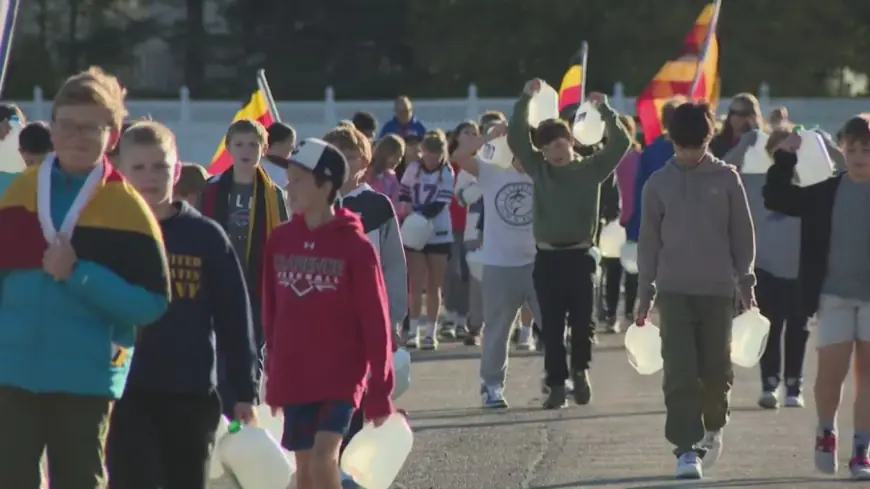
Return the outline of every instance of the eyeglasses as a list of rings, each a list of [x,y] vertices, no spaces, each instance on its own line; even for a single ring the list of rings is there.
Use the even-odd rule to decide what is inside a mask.
[[[54,119],[52,122],[52,127],[55,132],[68,136],[81,136],[97,138],[101,136],[110,129],[110,124],[79,122],[68,119]]]

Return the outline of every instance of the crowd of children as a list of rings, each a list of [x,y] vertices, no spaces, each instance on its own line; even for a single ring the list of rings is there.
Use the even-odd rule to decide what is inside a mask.
[[[519,314],[517,349],[534,350],[534,324],[543,343],[547,409],[592,402],[590,369],[596,326],[594,290],[600,267],[607,277],[599,320],[612,332],[619,331],[618,305],[625,280],[624,319],[643,327],[654,304],[661,318],[667,439],[675,446],[678,478],[700,478],[722,452],[733,374],[730,359],[730,327],[737,298],[742,308],[758,307],[772,322],[771,338],[761,363],[761,407],[779,407],[779,384],[785,383],[785,406],[803,407],[803,366],[809,315],[819,315],[819,365],[814,392],[819,420],[814,462],[821,472],[835,473],[838,447],[837,410],[853,352],[858,383],[851,474],[870,479],[870,347],[870,228],[854,225],[866,221],[870,190],[870,116],[850,118],[836,139],[820,135],[841,173],[807,188],[794,185],[795,152],[802,143],[781,109],[768,136],[754,96],[737,95],[718,135],[713,111],[704,103],[675,100],[663,107],[664,134],[645,148],[634,142],[634,119],[617,115],[601,93],[587,96],[607,126],[603,143],[579,148],[566,121],[551,118],[532,128],[528,123],[529,103],[543,82],[528,81],[509,119],[492,111],[447,133],[423,127],[406,96],[396,100],[396,117],[379,132],[375,118],[362,111],[319,138],[298,139],[292,126],[240,120],[230,125],[224,141],[234,163],[227,172],[210,177],[202,166],[180,162],[174,134],[158,121],[125,122],[124,93],[116,78],[95,67],[68,79],[55,97],[51,123],[31,122],[18,135],[27,170],[2,181],[0,205],[0,321],[0,416],[14,421],[0,442],[0,479],[6,487],[37,489],[41,482],[40,461],[47,452],[47,474],[56,485],[71,488],[205,488],[218,419],[222,414],[245,423],[256,423],[256,402],[284,414],[283,446],[295,454],[299,489],[352,487],[337,469],[341,450],[367,419],[379,425],[394,412],[392,353],[401,345],[428,350],[455,338],[481,347],[480,391],[483,408],[508,408],[505,385],[512,334]],[[600,259],[596,244],[601,223],[616,219],[638,245],[638,274],[624,273],[618,259]],[[773,164],[766,175],[741,175],[744,155],[764,132]],[[420,248],[404,248],[401,223],[413,213],[430,222],[429,240]],[[515,157],[510,169],[477,158],[485,143],[504,136]],[[465,259],[473,251],[484,268],[475,278]],[[479,198],[468,199],[468,181],[479,187]]]

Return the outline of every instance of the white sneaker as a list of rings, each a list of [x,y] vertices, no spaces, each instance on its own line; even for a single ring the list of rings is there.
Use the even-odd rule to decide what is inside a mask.
[[[703,459],[703,465],[705,468],[709,468],[713,467],[721,455],[723,447],[723,430],[717,431],[708,431],[702,441],[698,444],[707,451]]]
[[[803,396],[800,394],[797,395],[793,395],[787,396],[784,403],[785,407],[792,408],[802,408],[806,405]]]
[[[535,351],[535,344],[533,335],[533,331],[531,326],[520,326],[519,331],[519,335],[516,346],[517,350],[524,351]]]
[[[701,479],[703,476],[703,470],[701,460],[697,453],[693,452],[686,452],[679,456],[676,469],[676,477],[679,479]]]
[[[405,334],[405,348],[411,348],[415,349],[418,347],[419,339],[419,329],[416,325],[412,325],[412,326]]]
[[[420,350],[434,350],[438,348],[438,339],[437,337],[438,325],[434,323],[430,323],[425,325],[424,329],[424,333],[419,346]]]

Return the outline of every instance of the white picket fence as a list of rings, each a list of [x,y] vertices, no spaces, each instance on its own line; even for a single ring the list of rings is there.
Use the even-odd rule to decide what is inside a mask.
[[[230,121],[240,106],[240,102],[190,99],[187,89],[181,88],[178,100],[129,100],[128,105],[131,118],[151,117],[168,125],[178,137],[182,159],[204,163],[210,160]],[[343,118],[350,118],[354,112],[362,110],[372,112],[382,124],[392,117],[393,100],[337,100],[335,92],[329,86],[322,101],[278,101],[277,106],[282,120],[291,124],[296,128],[300,137],[319,136]],[[863,111],[870,111],[870,98],[770,98],[768,88],[763,84],[758,91],[764,112],[776,106],[787,106],[793,120],[818,126],[834,133],[847,117]],[[510,114],[514,99],[478,97],[477,88],[472,83],[465,98],[433,99],[414,99],[415,114],[429,127],[448,129],[467,119],[475,119],[485,110],[497,110]],[[36,87],[33,99],[15,101],[30,119],[45,120],[50,119],[51,101],[45,99],[41,89]],[[615,108],[621,112],[634,114],[635,99],[625,95],[621,84],[617,83],[612,91],[611,100]],[[730,99],[723,99],[719,106],[720,113],[726,110]]]

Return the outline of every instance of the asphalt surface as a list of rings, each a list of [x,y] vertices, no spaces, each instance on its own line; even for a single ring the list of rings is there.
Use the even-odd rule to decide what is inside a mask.
[[[511,408],[499,412],[480,408],[478,372],[479,348],[446,343],[436,352],[413,352],[412,387],[396,404],[409,412],[415,434],[414,449],[395,486],[400,489],[529,489],[702,487],[721,488],[823,488],[852,486],[845,466],[851,446],[853,388],[849,380],[839,421],[842,437],[840,477],[830,477],[814,473],[812,460],[815,420],[811,389],[816,364],[812,345],[807,360],[807,408],[782,408],[777,411],[762,410],[755,405],[760,390],[757,369],[738,368],[732,400],[733,414],[725,433],[725,449],[717,465],[706,472],[703,482],[676,482],[673,477],[675,459],[663,434],[664,416],[660,374],[643,377],[629,367],[622,345],[623,335],[599,335],[601,342],[596,348],[591,372],[595,397],[588,407],[573,406],[557,411],[541,410],[540,382],[544,359],[537,353],[512,353],[506,393]]]

